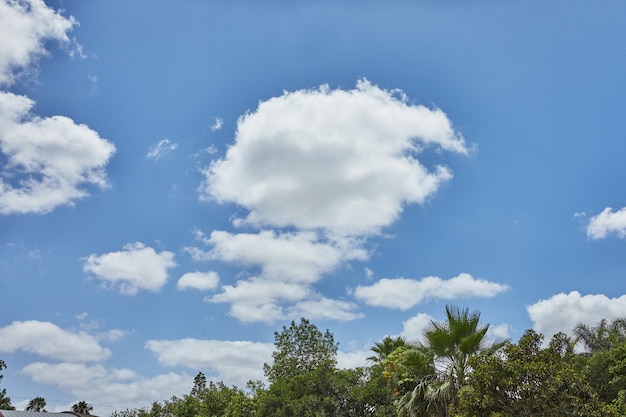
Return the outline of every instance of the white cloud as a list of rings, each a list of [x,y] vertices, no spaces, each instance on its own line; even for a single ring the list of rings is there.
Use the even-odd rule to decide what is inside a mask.
[[[590,219],[587,229],[587,235],[593,239],[599,239],[604,238],[613,233],[620,238],[626,238],[626,207],[625,207],[613,213],[612,208],[607,207],[599,214]]]
[[[227,341],[188,339],[180,340],[152,340],[147,342],[145,347],[156,355],[160,364],[167,366],[174,366],[181,365],[194,370],[209,368],[217,374],[216,379],[223,380],[226,384],[242,387],[250,380],[264,379],[263,370],[263,363],[271,363],[271,355],[274,349],[274,345],[270,343],[264,343],[245,341]]]
[[[26,97],[0,91],[0,150],[7,158],[7,163],[0,172],[0,214],[23,213],[47,213],[60,205],[71,204],[76,200],[87,196],[88,192],[83,186],[90,185],[103,188],[108,186],[104,167],[115,151],[115,145],[99,137],[97,133],[84,125],[77,125],[71,119],[61,116],[39,118],[29,112],[35,103]]]
[[[401,334],[402,337],[411,342],[420,341],[423,343],[424,341],[423,335],[425,331],[431,324],[434,319],[429,315],[425,313],[418,313],[418,314],[410,318],[403,322],[403,328]]]
[[[223,119],[219,117],[216,117],[214,123],[211,127],[211,131],[214,132],[221,129],[223,125]]]
[[[593,327],[603,318],[610,320],[620,317],[626,317],[626,295],[614,298],[610,298],[602,294],[581,295],[578,291],[573,291],[568,294],[563,293],[557,294],[545,300],[541,300],[527,307],[527,311],[535,329],[545,335],[547,341],[557,332],[564,332],[570,334],[578,323],[583,323]]]
[[[465,154],[467,150],[462,137],[454,131],[449,120],[442,111],[408,103],[396,97],[393,91],[383,90],[363,79],[354,90],[331,90],[325,85],[316,90],[300,90],[261,102],[257,110],[239,118],[234,146],[229,148],[225,157],[212,163],[205,171],[206,179],[201,188],[201,198],[236,203],[250,210],[246,218],[235,222],[259,226],[284,227],[293,226],[299,229],[321,229],[335,234],[364,236],[374,234],[397,219],[406,203],[422,203],[453,175],[448,168],[437,165],[431,172],[416,159],[423,146],[436,146],[445,150]]]
[[[118,285],[121,294],[134,295],[140,290],[158,291],[166,282],[168,278],[168,270],[177,265],[174,261],[174,253],[168,251],[156,252],[152,247],[147,247],[142,243],[137,242],[124,245],[122,251],[106,253],[101,255],[91,254],[84,261],[83,270],[88,273],[92,273],[106,284]]]
[[[418,304],[427,299],[452,299],[472,297],[483,298],[490,298],[507,290],[509,286],[481,279],[477,279],[466,273],[462,273],[448,280],[444,280],[438,277],[425,277],[420,280],[404,278],[397,278],[393,279],[385,278],[369,286],[358,286],[354,291],[354,296],[369,305],[406,310]]]
[[[172,152],[178,148],[178,144],[172,142],[168,139],[164,139],[159,141],[156,145],[151,146],[146,156],[149,159],[153,159],[157,161],[162,157]]]
[[[206,272],[197,272],[187,273],[182,276],[178,281],[177,285],[177,289],[181,290],[189,288],[200,290],[208,290],[216,288],[219,282],[219,276],[216,272],[212,271]]]
[[[50,322],[32,321],[16,322],[7,326],[0,328],[0,352],[12,353],[19,350],[36,354],[44,357],[62,361],[75,362],[98,361],[104,360],[110,356],[109,349],[101,347],[96,338],[84,332],[74,332],[65,330]]]
[[[95,405],[94,414],[101,415],[107,415],[116,409],[141,408],[149,405],[156,399],[170,398],[174,395],[180,396],[190,392],[193,385],[193,376],[186,374],[167,373],[150,378],[141,378],[133,371],[129,369],[107,368],[101,365],[90,365],[71,363],[63,363],[53,364],[38,362],[27,365],[22,369],[23,373],[29,376],[36,382],[55,386],[70,393],[80,399],[87,399]]]
[[[20,70],[24,70],[39,57],[46,54],[45,41],[52,40],[67,44],[69,40],[67,33],[77,23],[73,17],[66,18],[47,6],[43,0],[23,0],[19,1],[0,1],[0,85],[11,85],[15,80],[15,74]]]

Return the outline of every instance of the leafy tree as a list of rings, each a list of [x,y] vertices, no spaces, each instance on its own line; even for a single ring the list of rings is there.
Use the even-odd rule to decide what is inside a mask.
[[[335,367],[338,346],[334,343],[334,336],[327,330],[323,333],[307,319],[301,318],[299,325],[292,321],[289,327],[283,326],[282,332],[274,332],[276,350],[272,353],[273,365],[264,364],[265,375],[271,383],[284,378],[290,378],[310,372],[322,367]]]
[[[30,400],[25,410],[27,411],[42,412],[46,412],[45,408],[46,404],[45,398],[41,397],[35,397],[34,399]]]
[[[273,365],[265,364],[264,371],[270,383],[269,389],[261,391],[257,397],[259,416],[299,416],[334,415],[336,407],[336,394],[334,385],[337,345],[334,341],[334,336],[327,330],[323,333],[307,319],[301,318],[299,325],[292,321],[289,327],[283,326],[282,332],[275,332],[275,350],[272,355],[273,359]]]
[[[74,404],[73,404],[71,408],[73,412],[86,415],[90,415],[91,411],[93,411],[93,406],[90,404],[84,401],[80,401]]]
[[[1,391],[0,389],[0,409],[5,410],[15,410],[15,407],[12,406],[10,398],[6,396],[6,389],[2,389]],[[0,359],[0,371],[6,369],[6,365],[4,361]],[[3,376],[0,372],[0,383],[3,377]]]
[[[562,333],[554,336],[548,348],[542,348],[542,335],[532,330],[527,330],[517,344],[508,343],[496,355],[480,355],[472,357],[468,364],[473,370],[467,375],[468,383],[460,390],[458,403],[455,410],[457,416],[470,417],[476,416],[497,417],[537,416],[550,417],[575,416],[598,417],[616,416],[612,408],[602,403],[584,376],[575,365],[575,360],[571,341]]]

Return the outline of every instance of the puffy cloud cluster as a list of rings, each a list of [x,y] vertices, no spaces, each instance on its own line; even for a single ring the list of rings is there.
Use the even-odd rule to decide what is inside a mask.
[[[258,233],[234,233],[216,231],[201,239],[210,249],[186,248],[195,260],[217,260],[236,264],[248,270],[249,274],[233,283],[223,285],[220,292],[206,299],[211,302],[231,303],[231,314],[243,321],[272,321],[301,314],[311,318],[320,317],[350,320],[361,316],[350,301],[329,299],[315,291],[315,284],[331,272],[351,261],[364,261],[370,256],[364,246],[368,238],[379,234],[398,219],[406,204],[426,202],[452,175],[451,169],[441,165],[425,166],[418,158],[426,147],[466,155],[468,149],[462,136],[454,130],[450,121],[441,110],[409,103],[402,92],[383,89],[362,79],[353,90],[331,89],[327,86],[285,93],[260,103],[257,109],[239,118],[234,142],[223,158],[215,161],[204,170],[205,179],[200,189],[202,199],[235,204],[248,210],[244,217],[234,219],[234,225],[253,227]]]
[[[31,113],[34,103],[29,98],[0,90],[0,151],[7,161],[0,170],[0,214],[46,213],[61,205],[69,204],[88,195],[87,186],[107,187],[107,178],[104,168],[115,151],[115,146],[87,126],[79,124],[64,116],[40,117]],[[67,34],[77,22],[72,18],[67,18],[50,8],[41,0],[26,0],[22,1],[5,1],[0,3],[0,87],[8,87],[16,81],[16,74],[28,70],[38,57],[45,54],[45,42],[50,40],[65,43],[69,41]]]

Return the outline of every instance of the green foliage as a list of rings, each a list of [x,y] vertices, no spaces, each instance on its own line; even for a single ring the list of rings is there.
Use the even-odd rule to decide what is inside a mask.
[[[6,389],[2,389],[1,391],[0,389],[0,409],[3,410],[15,410],[15,407],[12,406],[10,398],[6,396]],[[6,365],[4,361],[0,359],[0,371],[6,369]],[[3,376],[4,375],[0,374],[0,383],[2,380]]]
[[[282,332],[274,332],[276,350],[272,353],[273,365],[264,364],[264,371],[270,383],[286,378],[290,378],[310,372],[320,367],[333,368],[336,363],[337,346],[334,341],[334,336],[327,330],[323,333],[307,319],[301,318],[299,325],[292,321],[289,327],[283,326]]]
[[[446,307],[446,320],[440,323],[433,322],[424,335],[427,343],[413,345],[398,337],[387,337],[373,346],[370,366],[352,369],[337,369],[337,345],[330,331],[322,332],[305,318],[275,333],[275,348],[272,365],[264,364],[264,370],[269,382],[267,387],[260,381],[248,383],[245,390],[227,386],[221,382],[208,382],[202,371],[196,375],[191,392],[181,398],[175,397],[163,402],[155,402],[148,408],[113,412],[112,417],[306,417],[330,416],[353,417],[477,417],[545,416],[613,417],[626,414],[626,341],[622,341],[623,329],[618,321],[610,322],[602,321],[597,326],[587,328],[591,343],[584,342],[589,351],[581,355],[574,351],[575,342],[562,333],[554,336],[547,347],[543,345],[543,336],[529,329],[516,345],[508,341],[495,344],[486,342],[488,326],[480,323],[480,314],[464,309]],[[0,361],[0,370],[5,369],[4,362]],[[585,340],[580,333],[578,341]]]
[[[488,344],[485,337],[490,325],[481,325],[479,313],[455,307],[446,306],[446,320],[442,322],[432,321],[425,335],[427,345],[401,345],[385,358],[385,374],[389,379],[395,396],[398,415],[409,417],[432,416],[448,416],[450,408],[457,404],[458,392],[467,382],[466,378],[469,370],[468,360],[476,355],[494,352],[504,344]]]
[[[473,370],[468,376],[468,383],[459,393],[460,402],[455,410],[458,416],[483,416],[496,417],[531,416],[557,417],[568,416],[606,417],[615,415],[610,407],[602,403],[584,376],[575,365],[571,341],[563,334],[554,335],[548,348],[542,348],[543,336],[529,329],[517,344],[507,344],[498,355],[478,355],[470,359],[469,365]]]

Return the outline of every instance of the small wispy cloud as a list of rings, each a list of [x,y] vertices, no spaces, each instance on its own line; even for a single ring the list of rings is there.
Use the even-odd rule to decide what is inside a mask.
[[[214,124],[211,127],[211,131],[214,132],[221,129],[223,125],[223,119],[219,117],[216,117],[215,120]]]
[[[153,159],[157,161],[163,156],[176,150],[178,146],[178,144],[172,142],[168,139],[161,139],[157,144],[152,146],[146,156],[149,159]]]

